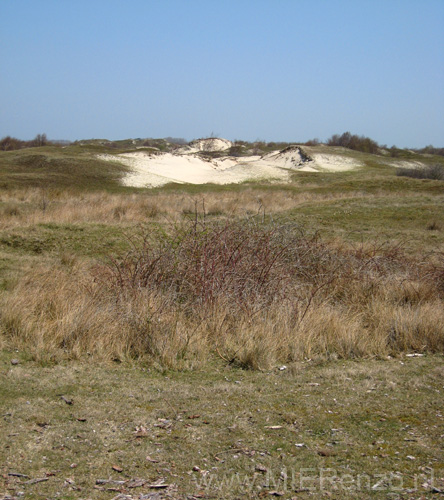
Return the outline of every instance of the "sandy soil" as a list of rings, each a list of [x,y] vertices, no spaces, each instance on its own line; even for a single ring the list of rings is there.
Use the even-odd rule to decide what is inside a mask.
[[[229,140],[212,138],[194,142],[174,153],[158,153],[136,152],[113,155],[109,154],[99,155],[100,159],[108,161],[117,161],[128,167],[130,171],[122,181],[124,185],[136,187],[156,187],[172,182],[180,183],[203,184],[208,183],[223,184],[238,183],[250,180],[259,180],[263,179],[281,181],[287,181],[294,170],[311,171],[340,171],[349,170],[360,166],[357,161],[340,155],[316,154],[309,158],[298,146],[293,146],[280,151],[275,151],[262,156],[236,157],[231,156],[215,159],[210,159],[200,156],[197,152],[210,151],[223,151],[232,146]]]
[[[362,165],[355,159],[339,155],[333,154],[314,154],[313,157],[315,170],[321,170],[334,172],[347,171]]]

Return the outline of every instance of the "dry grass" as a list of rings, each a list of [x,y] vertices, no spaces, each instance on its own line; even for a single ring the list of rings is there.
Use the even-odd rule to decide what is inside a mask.
[[[2,302],[0,324],[3,340],[12,347],[29,349],[36,360],[78,358],[89,354],[104,359],[143,358],[162,366],[180,368],[205,364],[216,354],[228,364],[257,369],[267,369],[277,364],[310,358],[322,359],[382,357],[408,352],[444,352],[444,270],[441,257],[425,262],[405,255],[401,248],[387,245],[362,245],[356,248],[327,244],[316,235],[308,236],[295,227],[272,225],[253,219],[231,222],[209,222],[196,216],[195,220],[153,233],[151,229],[132,241],[132,250],[119,259],[112,259],[108,264],[90,265],[63,256],[59,265],[39,268],[23,277]]]
[[[0,199],[0,498],[155,498],[154,482],[164,481],[171,486],[158,495],[176,499],[271,497],[279,491],[289,498],[431,498],[444,489],[442,390],[444,339],[444,263],[442,182],[401,178],[375,157],[361,157],[367,169],[335,174],[296,173],[291,186],[169,186],[160,191],[122,191],[117,182],[124,172],[97,162],[71,163],[27,158],[10,169]],[[306,491],[299,482],[308,467],[315,472],[314,491]],[[318,473],[337,470],[338,481],[321,484]],[[34,184],[43,188],[14,190],[10,187]],[[206,212],[204,220],[195,217],[196,208]],[[113,193],[95,192],[91,189],[113,189]],[[104,264],[103,255],[114,256]]]
[[[210,216],[242,216],[260,213],[271,213],[275,214],[289,210],[307,203],[318,203],[352,198],[375,197],[361,192],[332,193],[297,192],[286,190],[271,190],[245,188],[241,191],[207,192],[200,195],[193,195],[182,193],[149,192],[120,194],[103,192],[85,193],[71,192],[64,190],[50,190],[31,188],[26,190],[12,190],[2,192],[0,196],[0,229],[45,223],[139,223],[148,220],[177,220],[196,211],[196,205]]]

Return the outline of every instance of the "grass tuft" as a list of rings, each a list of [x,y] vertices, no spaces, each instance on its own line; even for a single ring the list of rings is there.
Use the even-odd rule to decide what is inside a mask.
[[[255,369],[267,369],[276,364],[308,358],[322,359],[380,357],[414,351],[444,352],[444,279],[443,264],[439,257],[425,262],[406,256],[402,247],[385,244],[364,244],[356,247],[327,243],[316,234],[308,235],[293,225],[281,225],[254,218],[230,221],[209,220],[196,214],[194,218],[169,226],[152,226],[130,241],[131,249],[123,256],[87,267],[70,256],[62,254],[59,267],[37,269],[23,278],[3,303],[1,321],[2,334],[13,347],[30,346],[35,359],[79,358],[91,354],[104,359],[144,358],[163,366],[175,368],[208,363],[215,354],[229,364]]]

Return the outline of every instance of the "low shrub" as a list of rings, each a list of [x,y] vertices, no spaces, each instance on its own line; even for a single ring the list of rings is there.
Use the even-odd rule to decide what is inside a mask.
[[[317,234],[307,235],[296,226],[271,224],[255,218],[227,221],[209,220],[196,214],[194,218],[170,227],[152,225],[142,230],[137,238],[131,238],[132,249],[124,255],[88,268],[80,262],[32,271],[5,298],[0,309],[0,327],[3,339],[10,345],[31,350],[36,358],[80,357],[87,353],[107,359],[142,357],[165,366],[177,368],[203,363],[215,354],[227,362],[256,370],[303,358],[355,358],[392,355],[411,350],[444,352],[444,266],[440,255],[426,262],[407,257],[401,247],[384,244],[361,245],[356,248],[326,243]]]
[[[397,176],[401,176],[413,178],[418,179],[444,180],[444,166],[439,164],[434,164],[416,168],[399,168],[397,171]]]

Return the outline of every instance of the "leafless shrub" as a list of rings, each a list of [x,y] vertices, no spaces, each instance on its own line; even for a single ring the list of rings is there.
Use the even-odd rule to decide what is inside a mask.
[[[9,151],[33,147],[40,147],[48,145],[50,142],[47,138],[46,134],[37,134],[33,140],[29,141],[23,141],[13,137],[9,136],[3,137],[0,141],[0,151]],[[53,145],[62,145],[58,142],[56,143],[50,143]]]
[[[355,135],[348,132],[346,132],[341,135],[335,134],[327,140],[327,145],[332,146],[339,146],[344,147],[350,149],[373,154],[378,154],[379,150],[379,146],[377,142],[367,137]]]
[[[440,164],[434,164],[422,167],[416,168],[399,168],[397,171],[397,176],[412,177],[410,178],[421,179],[444,180],[444,166]]]
[[[302,275],[305,271],[295,255],[307,255],[311,248],[311,260],[315,260],[314,247],[321,248],[316,238],[307,239],[301,235],[291,236],[285,233],[285,228],[265,227],[253,220],[241,222],[209,222],[198,216],[195,220],[176,225],[170,234],[146,233],[137,241],[133,241],[133,250],[120,260],[98,269],[98,276],[102,283],[119,293],[127,290],[136,291],[141,289],[160,290],[164,293],[173,295],[177,301],[205,307],[223,299],[237,308],[246,311],[266,306],[277,300],[282,300],[288,295],[293,277],[298,273]]]
[[[320,140],[318,138],[314,138],[309,140],[304,143],[307,146],[318,146],[320,144]]]
[[[0,336],[11,345],[29,348],[36,357],[79,357],[88,352],[105,359],[122,359],[141,356],[163,365],[177,368],[203,362],[216,354],[228,363],[256,369],[268,368],[275,364],[309,357],[334,358],[354,358],[392,355],[411,350],[444,352],[444,262],[441,255],[421,260],[406,257],[402,247],[377,243],[360,245],[354,248],[343,244],[329,244],[315,234],[306,234],[293,225],[276,225],[258,218],[229,221],[208,220],[207,216],[194,213],[193,217],[169,227],[152,225],[142,230],[139,237],[131,239],[132,249],[124,255],[88,268],[79,261],[62,257],[59,266],[33,270],[4,299],[0,307]]]
[[[425,147],[420,149],[415,149],[413,150],[419,153],[444,156],[444,148],[434,147],[433,145],[429,145]]]
[[[10,136],[6,136],[0,140],[0,150],[3,151],[10,151],[20,149],[24,146],[24,142]]]

